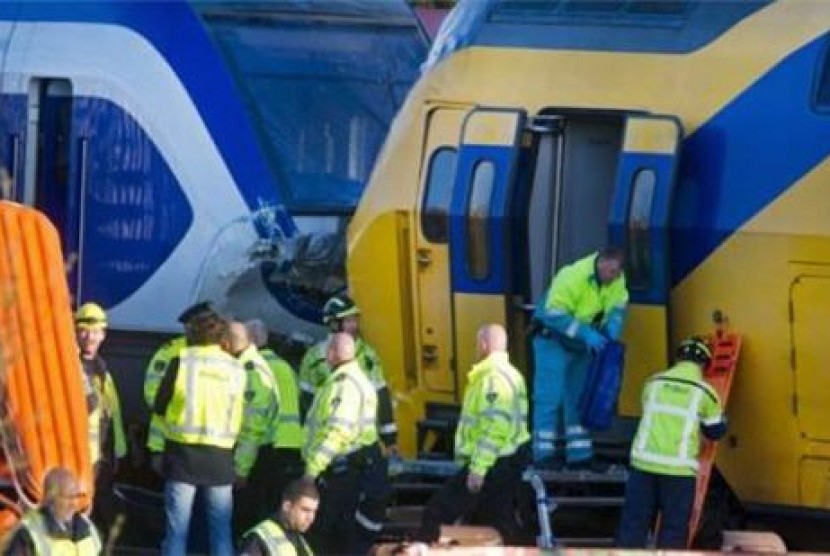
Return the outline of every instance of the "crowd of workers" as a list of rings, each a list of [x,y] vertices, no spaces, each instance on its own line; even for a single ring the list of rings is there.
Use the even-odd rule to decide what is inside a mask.
[[[165,535],[161,545],[163,555],[186,554],[194,498],[198,491],[206,509],[211,554],[269,555],[366,554],[382,529],[391,491],[387,475],[387,459],[397,456],[397,433],[390,394],[377,353],[360,336],[358,307],[346,295],[332,297],[322,310],[331,334],[307,352],[298,372],[266,346],[268,333],[261,321],[226,321],[208,302],[198,303],[181,313],[184,334],[161,346],[148,365],[143,394],[151,413],[148,442],[153,468],[164,477]],[[455,455],[462,468],[427,502],[420,527],[407,551],[438,541],[441,525],[464,519],[496,528],[507,544],[523,540],[515,506],[523,472],[530,463],[543,468],[597,468],[589,434],[580,422],[578,402],[592,358],[622,333],[628,299],[621,249],[607,248],[561,269],[537,306],[534,319],[533,431],[528,430],[529,398],[523,375],[509,362],[507,334],[501,324],[483,324],[476,337],[478,361],[469,372],[455,439]],[[695,337],[679,345],[676,365],[648,380],[642,393],[643,415],[632,446],[630,475],[617,542],[622,547],[644,547],[658,510],[661,516],[658,548],[685,548],[694,491],[700,432],[714,440],[726,431],[718,396],[701,376],[712,355],[709,346]],[[113,515],[113,473],[127,450],[118,395],[99,349],[106,335],[107,316],[99,306],[89,302],[76,310],[75,323],[90,416],[90,450],[96,481],[92,518],[107,536]],[[13,554],[43,554],[41,543],[74,543],[78,554],[97,554],[102,544],[91,522],[72,510],[78,487],[72,474],[60,468],[46,477],[44,507],[22,521],[12,541]]]

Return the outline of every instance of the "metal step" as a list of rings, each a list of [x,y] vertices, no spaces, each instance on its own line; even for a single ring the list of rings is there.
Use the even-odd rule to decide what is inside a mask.
[[[535,473],[546,483],[565,483],[569,484],[586,483],[617,483],[621,484],[626,482],[628,478],[629,472],[627,468],[623,466],[614,465],[604,472],[596,472],[589,470],[570,470],[566,469],[560,470],[535,469],[531,471]],[[525,480],[528,480],[528,475],[529,471],[525,473]]]
[[[568,538],[556,537],[557,548],[607,548],[614,547],[615,543],[615,539],[612,537],[587,537],[583,538],[579,537]]]
[[[550,498],[559,508],[568,507],[621,507],[624,502],[624,497],[620,496],[554,496]]]

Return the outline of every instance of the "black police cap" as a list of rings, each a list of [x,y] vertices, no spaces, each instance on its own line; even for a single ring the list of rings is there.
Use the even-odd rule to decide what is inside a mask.
[[[197,317],[217,314],[209,301],[202,301],[191,306],[179,315],[178,320],[179,323],[184,324]]]

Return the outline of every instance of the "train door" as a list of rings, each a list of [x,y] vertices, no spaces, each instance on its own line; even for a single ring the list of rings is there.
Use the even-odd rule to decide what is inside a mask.
[[[458,156],[456,177],[451,206],[450,231],[450,250],[454,339],[457,346],[457,368],[465,374],[474,361],[476,332],[479,326],[488,323],[507,323],[509,294],[512,289],[510,235],[511,212],[515,177],[525,116],[522,110],[480,108],[468,113],[464,123]],[[459,377],[458,392],[466,375]]]
[[[78,267],[73,261],[79,261],[81,206],[82,197],[73,184],[71,163],[74,153],[72,147],[72,115],[73,100],[71,82],[63,79],[35,79],[30,83],[28,106],[28,127],[26,135],[23,202],[34,206],[46,214],[59,231],[63,252],[69,263],[70,276],[70,291],[77,296],[77,286]]]
[[[827,332],[827,316],[830,311],[830,266],[799,264],[790,288],[791,354],[795,380],[795,387],[793,409],[797,416],[799,427],[804,438],[811,441],[830,442],[830,422],[827,418],[827,393],[830,389],[830,373],[827,368],[827,363],[830,358],[830,344]]]
[[[426,116],[426,138],[421,173],[420,217],[415,236],[418,300],[418,344],[423,387],[430,392],[455,396],[456,372],[454,348],[452,335],[454,315],[451,300],[449,258],[450,221],[449,214],[455,180],[459,134],[467,109],[456,106],[434,106],[428,108]]]
[[[622,148],[617,167],[615,192],[610,214],[610,238],[613,243],[626,246],[626,277],[631,299],[623,338],[632,348],[627,351],[624,391],[620,401],[620,414],[635,415],[640,411],[640,388],[645,377],[657,369],[665,368],[669,362],[670,323],[669,298],[671,284],[669,267],[669,228],[678,154],[683,131],[676,117],[657,115],[639,115],[626,117]]]

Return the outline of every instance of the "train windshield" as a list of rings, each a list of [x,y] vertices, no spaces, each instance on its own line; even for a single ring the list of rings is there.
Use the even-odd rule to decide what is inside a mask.
[[[218,46],[240,90],[283,199],[293,213],[350,212],[355,208],[392,120],[415,80],[428,45],[408,7],[391,2],[209,3],[193,2]]]

